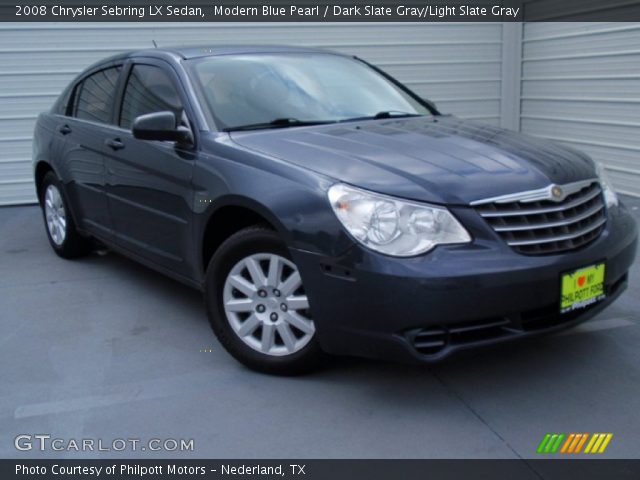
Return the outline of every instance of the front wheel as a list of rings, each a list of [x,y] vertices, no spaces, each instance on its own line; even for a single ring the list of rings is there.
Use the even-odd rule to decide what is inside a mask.
[[[317,366],[322,356],[315,334],[315,327],[308,300],[298,268],[291,259],[286,248],[274,231],[263,227],[251,227],[238,232],[225,241],[214,255],[207,270],[206,289],[206,304],[211,325],[218,338],[227,351],[242,363],[255,370],[267,373],[287,375],[302,373]]]

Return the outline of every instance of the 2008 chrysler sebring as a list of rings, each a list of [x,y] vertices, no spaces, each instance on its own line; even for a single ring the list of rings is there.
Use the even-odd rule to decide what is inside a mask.
[[[148,50],[111,57],[87,69],[72,82],[49,111],[38,118],[34,142],[35,181],[51,247],[64,259],[85,254],[96,241],[203,291],[211,324],[223,347],[244,364],[261,371],[285,374],[300,372],[318,364],[324,353],[431,362],[463,349],[525,337],[574,325],[602,310],[624,290],[636,249],[637,227],[610,187],[603,169],[583,153],[550,142],[445,115],[385,73],[357,58],[311,49],[276,47],[226,47]]]

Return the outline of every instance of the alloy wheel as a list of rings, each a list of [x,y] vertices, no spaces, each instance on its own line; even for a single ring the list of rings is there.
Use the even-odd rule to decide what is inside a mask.
[[[272,356],[281,356],[293,354],[305,347],[315,334],[315,328],[309,308],[309,304],[298,269],[291,261],[279,255],[271,253],[259,253],[245,257],[236,264],[227,275],[223,289],[223,304],[228,321],[236,335],[246,344],[258,352]]]
[[[49,185],[45,191],[44,202],[44,208],[47,228],[51,238],[58,247],[63,244],[65,240],[67,231],[67,221],[65,207],[59,189],[54,185]]]

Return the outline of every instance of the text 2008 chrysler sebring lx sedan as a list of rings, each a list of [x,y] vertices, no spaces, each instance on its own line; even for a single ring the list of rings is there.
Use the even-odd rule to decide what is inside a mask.
[[[636,249],[637,227],[613,191],[602,168],[583,153],[550,142],[442,114],[399,82],[360,59],[318,50],[277,47],[228,47],[148,50],[116,56],[95,64],[76,78],[49,111],[38,118],[34,142],[35,181],[51,246],[65,259],[86,253],[94,240],[204,291],[209,318],[220,343],[236,358],[252,368],[273,373],[296,373],[318,364],[324,353],[420,361],[438,360],[460,350],[557,330],[588,319],[623,292]]]

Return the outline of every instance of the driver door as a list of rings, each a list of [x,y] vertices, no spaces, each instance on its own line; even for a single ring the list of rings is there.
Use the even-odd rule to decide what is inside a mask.
[[[190,126],[185,110],[184,94],[177,78],[169,65],[161,61],[146,60],[129,63],[125,72],[126,78],[117,112],[118,131],[105,141],[105,155],[107,176],[107,197],[117,244],[140,257],[181,276],[192,277],[194,265],[194,255],[191,240],[191,205],[193,197],[192,176],[196,150],[178,146],[175,142],[138,140],[134,138],[131,129],[134,119],[141,115],[161,111],[173,111],[184,125]]]

